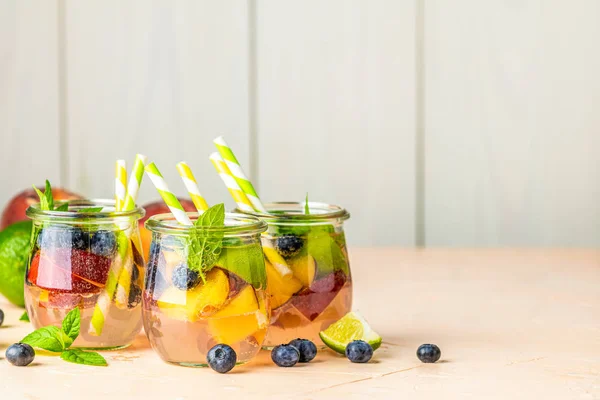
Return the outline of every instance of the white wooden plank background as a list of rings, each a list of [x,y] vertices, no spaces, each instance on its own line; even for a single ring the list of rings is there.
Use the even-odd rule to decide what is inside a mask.
[[[46,178],[92,197],[111,197],[114,159],[121,157],[131,160],[140,151],[156,161],[176,193],[186,195],[173,166],[184,158],[193,168],[210,203],[230,199],[207,158],[215,136],[224,134],[254,178],[264,199],[302,199],[308,190],[311,199],[342,204],[353,213],[347,229],[352,244],[454,246],[598,246],[600,242],[600,83],[600,3],[593,0],[454,1],[330,0],[166,1],[36,1],[0,0],[0,166],[3,170],[0,205],[16,192]],[[142,187],[141,203],[158,197],[149,184]]]
[[[261,193],[264,199],[301,200],[307,191],[313,200],[342,204],[351,212],[349,240],[354,243],[387,245],[396,244],[414,246],[415,134],[415,48],[415,2],[385,1],[271,1],[257,1],[257,53],[258,167]]]
[[[54,2],[38,1],[14,1],[0,0],[0,169],[2,173],[0,196],[0,205],[4,204],[16,193],[35,184],[40,184],[47,178],[59,185],[62,155],[59,128],[58,97],[57,30],[57,10]]]
[[[426,241],[427,245],[546,246],[596,246],[600,244],[600,114],[597,109],[600,102],[600,2],[591,0],[570,2],[541,0],[484,2],[473,0],[452,1],[428,0],[425,4],[425,39]]]
[[[82,4],[77,1],[68,1],[66,6],[68,95],[69,181],[72,187],[91,196],[109,196],[113,192],[114,162],[116,158],[127,158],[131,162],[138,151],[156,162],[174,192],[189,197],[174,167],[178,161],[186,160],[192,168],[208,201],[212,203],[226,200],[232,206],[229,196],[207,157],[214,150],[211,139],[223,133],[235,146],[236,153],[243,163],[248,164],[248,139],[247,7],[245,2],[229,1],[119,1],[94,0]],[[159,197],[148,180],[140,193],[140,203]]]

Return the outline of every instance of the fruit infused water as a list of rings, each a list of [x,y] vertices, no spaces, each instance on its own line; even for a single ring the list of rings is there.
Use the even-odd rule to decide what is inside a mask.
[[[152,233],[152,241],[143,301],[144,326],[152,347],[164,361],[182,366],[207,366],[207,354],[212,347],[218,344],[227,344],[236,351],[238,363],[248,362],[260,350],[269,325],[269,309],[265,266],[259,235],[266,230],[266,224],[255,218],[237,214],[225,214],[222,203],[200,214],[196,213],[185,213],[193,225],[184,226],[178,223],[170,213],[153,216],[146,222],[146,226]],[[198,224],[198,218],[213,220],[219,208],[224,216],[221,226]]]
[[[144,275],[144,260],[142,254],[137,221],[145,212],[138,207],[127,211],[115,211],[115,201],[104,201],[74,200],[59,210],[43,210],[39,204],[29,208],[27,214],[33,221],[32,246],[25,281],[25,302],[30,319],[35,328],[50,325],[59,326],[68,312],[77,307],[81,310],[81,331],[73,346],[77,347],[101,349],[121,348],[130,344],[141,329],[141,304]],[[112,273],[112,288],[109,278]]]
[[[318,333],[341,318],[352,309],[352,282],[343,226],[343,222],[350,217],[347,211],[339,207],[322,203],[280,203],[264,204],[268,213],[251,213],[267,222],[269,230],[262,235],[262,244],[265,258],[268,286],[272,310],[271,323],[265,343],[265,347],[272,347],[297,338],[305,338],[323,346]]]

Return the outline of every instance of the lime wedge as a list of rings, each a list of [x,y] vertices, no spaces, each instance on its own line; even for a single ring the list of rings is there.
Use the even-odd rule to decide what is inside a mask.
[[[341,354],[345,354],[346,347],[352,340],[362,340],[368,343],[375,350],[381,346],[382,338],[374,331],[373,331],[364,318],[357,312],[350,312],[338,321],[319,333],[321,339],[331,349]]]

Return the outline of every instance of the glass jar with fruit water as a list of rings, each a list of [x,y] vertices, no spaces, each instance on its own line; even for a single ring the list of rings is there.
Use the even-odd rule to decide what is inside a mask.
[[[95,349],[111,349],[127,347],[141,330],[141,304],[144,275],[144,261],[139,236],[138,221],[145,213],[140,207],[129,211],[115,211],[114,201],[104,200],[75,200],[70,202],[66,211],[52,211],[42,210],[39,205],[33,205],[27,211],[27,216],[33,220],[32,244],[25,282],[25,302],[30,319],[35,328],[50,325],[60,326],[67,313],[78,306],[81,313],[81,323],[80,334],[72,346]]]
[[[145,330],[153,348],[164,361],[183,366],[207,366],[207,352],[216,344],[227,344],[235,350],[238,364],[246,362],[258,353],[265,337],[269,323],[270,309],[266,292],[266,270],[259,236],[268,228],[265,223],[256,218],[238,214],[226,213],[225,226],[215,227],[184,226],[177,224],[171,213],[152,216],[145,224],[152,233],[152,239],[143,299],[143,318]],[[187,213],[191,220],[196,221],[198,213]]]
[[[351,311],[352,299],[352,282],[343,224],[350,216],[346,210],[338,206],[310,201],[307,214],[306,204],[293,202],[276,202],[264,205],[270,214],[248,213],[267,222],[269,230],[262,235],[262,244],[265,257],[269,295],[272,309],[271,323],[265,342],[265,347],[271,347],[288,342],[296,338],[306,338],[323,347],[318,333]]]

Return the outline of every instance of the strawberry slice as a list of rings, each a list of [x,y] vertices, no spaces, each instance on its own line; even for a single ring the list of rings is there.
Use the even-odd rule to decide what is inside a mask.
[[[29,282],[41,288],[56,291],[76,293],[95,293],[105,285],[111,263],[109,258],[98,256],[83,250],[69,249],[54,249],[38,252],[32,260],[27,277]]]

